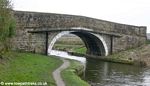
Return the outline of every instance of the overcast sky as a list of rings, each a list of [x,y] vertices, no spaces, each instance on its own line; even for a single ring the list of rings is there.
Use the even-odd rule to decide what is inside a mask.
[[[14,10],[31,11],[45,12],[54,13],[69,14],[86,16],[101,19],[116,22],[126,24],[141,26],[147,26],[147,32],[150,33],[150,0],[12,0]]]

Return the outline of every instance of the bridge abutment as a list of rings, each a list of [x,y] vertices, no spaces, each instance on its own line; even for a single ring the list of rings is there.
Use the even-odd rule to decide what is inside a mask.
[[[14,44],[13,49],[18,50],[28,51],[38,53],[47,54],[49,47],[50,46],[54,44],[54,42],[52,42],[56,36],[60,33],[64,31],[74,34],[80,37],[84,42],[88,50],[87,53],[97,55],[102,55],[104,56],[124,50],[137,47],[142,45],[145,43],[146,39],[146,27],[140,26],[136,26],[121,24],[107,21],[90,18],[81,16],[66,15],[60,14],[42,13],[32,12],[14,11],[14,16],[16,19],[17,26],[16,27],[16,36],[12,39]]]

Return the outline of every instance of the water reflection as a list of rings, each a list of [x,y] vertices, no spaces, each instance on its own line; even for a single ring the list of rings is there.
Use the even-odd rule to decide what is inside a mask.
[[[88,82],[93,86],[150,86],[150,69],[146,68],[143,68],[135,66],[122,64],[113,63],[100,61],[92,59],[88,59],[81,57],[67,55],[69,54],[67,52],[52,50],[50,54],[51,55],[59,56],[63,58],[73,59],[82,62],[84,64],[86,64],[86,68],[85,75],[84,79]]]
[[[121,64],[106,62],[99,61],[91,59],[87,59],[87,65],[85,75],[85,80],[89,82],[94,86],[150,86],[150,69],[147,69],[135,66],[129,65]]]
[[[85,77],[85,73],[86,65],[86,58],[85,57],[73,56],[64,51],[55,50],[51,50],[51,52],[49,52],[49,55],[59,56],[60,58],[64,58],[71,59],[81,62],[84,67],[83,71],[84,71],[83,75],[81,75],[81,77]]]
[[[51,52],[49,52],[49,55],[53,55],[58,56],[62,58],[72,59],[75,60],[79,61],[84,64],[86,64],[86,58],[82,57],[74,56],[70,55],[66,52],[65,51],[51,50]]]

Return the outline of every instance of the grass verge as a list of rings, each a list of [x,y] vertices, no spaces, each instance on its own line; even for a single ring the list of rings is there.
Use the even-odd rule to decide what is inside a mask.
[[[79,62],[70,60],[71,65],[70,63],[70,65],[71,66],[61,72],[63,78],[66,84],[66,86],[90,86],[88,83],[81,79],[78,75],[78,73],[82,71],[84,66]]]
[[[81,48],[76,48],[72,51],[74,52],[82,54],[86,54],[87,49],[85,48],[87,47],[79,47]]]
[[[4,59],[0,59],[0,81],[7,82],[47,82],[48,84],[48,86],[55,86],[55,82],[53,78],[52,77],[52,72],[62,64],[62,61],[56,58],[53,58],[53,56],[45,56],[37,54],[25,53],[20,53],[12,52],[14,53],[10,53],[6,54]]]
[[[61,44],[55,44],[54,47],[54,49],[59,50],[67,51],[70,52],[70,51],[82,54],[85,54],[87,49],[86,48],[84,45],[75,45]]]

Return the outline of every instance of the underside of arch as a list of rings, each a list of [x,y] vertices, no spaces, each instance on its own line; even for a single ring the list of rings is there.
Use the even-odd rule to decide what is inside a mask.
[[[83,41],[84,42],[87,49],[87,54],[93,55],[104,56],[105,54],[105,50],[103,45],[101,41],[102,40],[100,40],[96,37],[93,35],[89,33],[81,32],[71,32],[71,33],[76,35],[80,37]]]
[[[84,32],[74,31],[64,31],[59,33],[53,38],[53,39],[50,44],[48,51],[48,52],[52,52],[50,51],[57,40],[64,35],[69,34],[73,34],[81,38],[81,39],[84,43],[87,49],[87,52],[86,53],[90,55],[105,56],[107,56],[108,52],[106,51],[108,51],[106,46],[105,47],[104,44],[107,45],[105,44],[107,43],[103,43],[105,42],[103,41],[96,36],[88,32]]]

